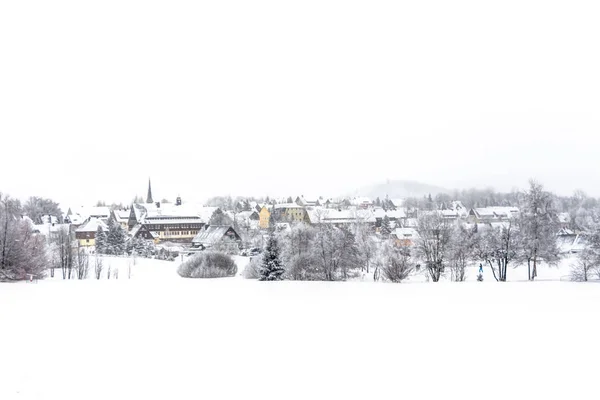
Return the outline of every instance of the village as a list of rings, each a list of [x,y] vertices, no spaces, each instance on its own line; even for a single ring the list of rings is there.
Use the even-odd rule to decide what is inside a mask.
[[[354,197],[337,199],[323,198],[308,199],[302,196],[272,199],[267,198],[262,201],[240,198],[223,202],[221,206],[187,203],[177,196],[173,202],[154,200],[150,179],[145,202],[135,202],[126,207],[94,206],[70,206],[63,215],[44,215],[40,224],[29,220],[34,232],[44,235],[50,243],[66,231],[72,247],[91,254],[136,255],[174,260],[180,254],[190,255],[209,249],[225,252],[232,255],[255,256],[261,254],[271,232],[286,233],[298,225],[350,230],[355,234],[359,231],[376,245],[386,244],[410,252],[419,239],[419,217],[433,214],[449,226],[475,232],[508,227],[518,219],[521,210],[515,206],[465,207],[460,200],[447,200],[436,205],[430,195],[420,203],[410,199]],[[556,216],[555,226],[557,250],[563,255],[579,253],[585,249],[588,231],[573,228],[572,214],[560,211]],[[106,238],[112,228],[120,230],[117,248],[106,248]]]

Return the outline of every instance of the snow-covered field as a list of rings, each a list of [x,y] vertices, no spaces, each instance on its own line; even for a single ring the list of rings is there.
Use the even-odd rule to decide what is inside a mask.
[[[599,395],[600,284],[552,281],[495,283],[488,268],[484,282],[391,284],[360,282],[256,282],[237,277],[211,280],[180,279],[175,273],[178,262],[137,259],[130,279],[126,279],[127,259],[110,259],[112,268],[120,268],[119,280],[64,281],[60,278],[32,283],[0,284],[0,399],[396,399],[400,398],[469,399],[597,399]],[[564,275],[564,268],[540,271],[540,277]],[[509,270],[517,280],[522,270]]]

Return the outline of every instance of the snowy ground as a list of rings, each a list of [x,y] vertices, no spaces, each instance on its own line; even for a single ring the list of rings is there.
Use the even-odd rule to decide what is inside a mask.
[[[239,277],[210,280],[181,279],[175,273],[178,262],[138,260],[130,280],[121,270],[119,280],[65,281],[58,279],[30,283],[0,284],[0,399],[396,399],[400,398],[519,399],[598,399],[600,284],[553,281],[496,283],[489,275],[484,282],[391,284],[359,282],[332,283],[316,282],[261,282],[245,280]],[[127,265],[127,259],[111,259],[112,268]],[[563,268],[539,273],[563,274]]]

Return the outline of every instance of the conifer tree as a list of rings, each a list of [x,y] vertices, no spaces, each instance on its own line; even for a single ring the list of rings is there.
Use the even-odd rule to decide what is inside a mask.
[[[382,236],[386,237],[390,235],[391,233],[391,225],[389,217],[386,215],[385,215],[382,220],[380,230]]]
[[[285,271],[281,262],[279,244],[274,234],[271,234],[268,241],[266,249],[263,256],[263,261],[260,270],[260,276],[259,280],[264,281],[270,281],[281,280],[282,276]]]
[[[106,234],[100,225],[99,225],[96,232],[95,237],[95,243],[96,253],[101,254],[105,254],[107,250],[107,239]]]
[[[107,252],[110,254],[118,255],[122,254],[125,250],[126,244],[126,236],[124,231],[120,224],[118,224],[113,218],[109,222],[109,229],[107,234],[106,241]]]

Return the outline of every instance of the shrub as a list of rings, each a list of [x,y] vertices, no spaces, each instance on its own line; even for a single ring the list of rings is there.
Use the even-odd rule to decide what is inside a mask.
[[[414,269],[414,265],[410,259],[410,256],[405,249],[400,249],[390,245],[384,249],[384,253],[383,262],[381,268],[383,276],[388,280],[392,282],[400,282],[408,278]]]
[[[181,264],[178,269],[178,274],[183,277],[192,278],[213,278],[234,276],[237,272],[237,267],[232,257],[224,253],[214,252],[203,252],[195,255]]]
[[[242,273],[242,276],[246,279],[259,279],[260,277],[260,270],[262,262],[262,258],[263,257],[260,256],[256,257],[252,257]]]

